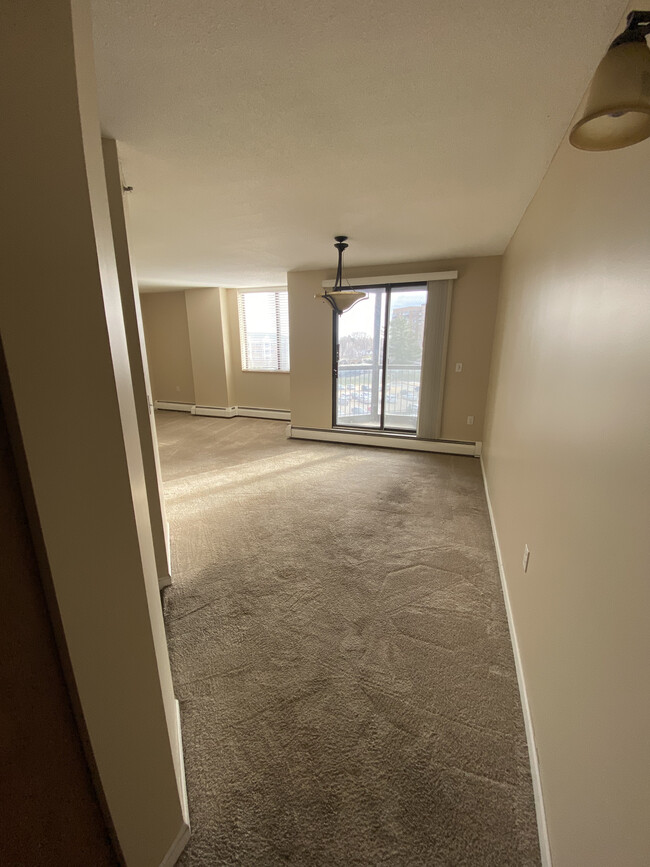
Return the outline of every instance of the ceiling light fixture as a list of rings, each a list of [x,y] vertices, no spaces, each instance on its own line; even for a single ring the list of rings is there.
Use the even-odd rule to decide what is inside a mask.
[[[626,147],[650,137],[650,49],[645,39],[650,32],[650,11],[631,11],[627,17],[627,28],[613,42],[598,67],[593,79],[583,118],[574,125],[569,137],[570,143],[577,148],[590,151],[605,151]]]
[[[342,284],[342,261],[343,251],[348,248],[347,240],[348,236],[335,236],[335,247],[338,251],[338,264],[336,278],[334,282],[334,286],[329,290],[325,289],[323,293],[314,297],[328,302],[334,311],[340,315],[359,301],[368,297],[365,292],[354,290],[349,286],[345,288]]]

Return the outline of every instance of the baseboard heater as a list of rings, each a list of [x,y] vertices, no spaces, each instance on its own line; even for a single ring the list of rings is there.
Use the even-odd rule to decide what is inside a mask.
[[[193,408],[193,404],[181,402],[169,401],[160,401],[156,400],[154,404],[156,409],[186,412],[192,413]]]
[[[421,439],[407,435],[365,432],[340,429],[317,429],[298,427],[289,425],[287,433],[288,438],[318,441],[362,445],[368,446],[470,456],[479,457],[481,453],[482,442],[445,441]]]
[[[155,409],[188,412],[194,415],[223,418],[246,417],[272,419],[290,421],[291,417],[290,411],[270,408],[239,406],[222,407],[192,404],[177,402],[155,400]]]
[[[246,407],[238,406],[236,409],[236,415],[244,417],[259,418],[266,418],[290,421],[291,417],[290,411],[286,410],[269,409],[253,407]]]
[[[224,418],[234,418],[237,414],[237,407],[221,407],[196,405],[192,407],[191,411],[193,415],[197,415]]]

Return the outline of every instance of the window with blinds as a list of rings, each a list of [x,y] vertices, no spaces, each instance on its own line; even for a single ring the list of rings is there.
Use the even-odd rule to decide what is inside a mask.
[[[289,334],[288,311],[288,291],[238,291],[239,326],[240,336],[242,371],[289,371]]]

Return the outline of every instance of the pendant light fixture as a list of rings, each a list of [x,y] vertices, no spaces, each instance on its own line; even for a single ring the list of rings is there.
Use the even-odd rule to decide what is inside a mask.
[[[323,300],[330,304],[333,310],[339,315],[348,310],[359,301],[368,297],[366,293],[352,289],[351,287],[344,287],[342,283],[342,261],[343,251],[348,248],[347,240],[348,236],[336,236],[334,245],[338,252],[338,264],[336,278],[334,282],[334,286],[329,290],[325,289],[323,293],[314,297]]]
[[[627,28],[613,42],[598,67],[593,79],[583,118],[574,125],[569,137],[570,143],[577,148],[590,151],[605,151],[626,147],[650,137],[650,50],[645,38],[650,32],[650,11],[631,11],[627,18]]]

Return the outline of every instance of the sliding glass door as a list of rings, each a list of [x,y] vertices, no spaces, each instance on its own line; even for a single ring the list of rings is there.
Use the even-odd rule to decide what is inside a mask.
[[[420,398],[420,386],[422,366],[422,355],[427,294],[426,285],[415,288],[397,288],[389,290],[389,308],[387,341],[384,428],[416,432]]]
[[[335,339],[337,357],[334,366],[334,383],[336,399],[335,425],[377,429],[381,428],[383,401],[384,333],[385,327],[386,293],[384,287],[364,288],[369,297],[344,314],[335,318],[336,333]]]
[[[395,430],[414,433],[417,428],[427,290],[426,283],[395,286],[363,287],[369,297],[341,316],[336,317],[334,377],[335,411],[334,425],[343,427],[379,430]]]

